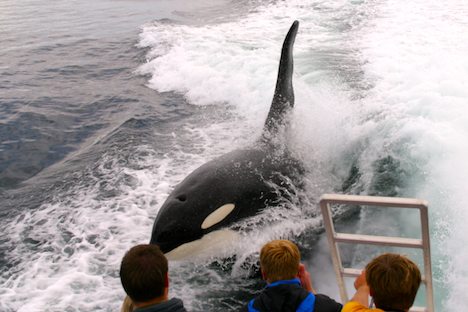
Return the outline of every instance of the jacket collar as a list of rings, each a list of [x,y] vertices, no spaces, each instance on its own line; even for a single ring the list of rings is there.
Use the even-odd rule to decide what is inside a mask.
[[[279,285],[290,284],[296,284],[301,285],[300,280],[297,278],[293,278],[295,279],[285,280],[276,281],[267,285],[266,288],[274,287]]]

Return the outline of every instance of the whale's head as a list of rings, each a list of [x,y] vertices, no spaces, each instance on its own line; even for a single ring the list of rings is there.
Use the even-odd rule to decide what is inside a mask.
[[[202,239],[204,235],[232,222],[235,217],[238,213],[236,202],[227,200],[223,205],[219,200],[212,201],[208,200],[199,201],[191,198],[190,194],[184,194],[168,198],[162,207],[154,224],[151,240],[151,244],[157,244],[165,254],[185,244]],[[193,210],[188,207],[195,207]]]
[[[265,152],[261,150],[237,150],[206,163],[194,171],[179,184],[175,188],[161,207],[155,220],[150,243],[159,245],[162,251],[166,253],[183,244],[197,240],[201,238],[208,233],[231,224],[245,217],[254,215],[267,206],[279,194],[266,181],[275,169],[271,162],[265,161]]]

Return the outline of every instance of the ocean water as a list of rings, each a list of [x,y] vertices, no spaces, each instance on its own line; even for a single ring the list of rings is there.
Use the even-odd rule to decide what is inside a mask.
[[[288,148],[302,160],[307,168],[305,198],[295,207],[271,209],[256,219],[241,221],[238,241],[216,246],[195,258],[170,263],[171,296],[181,297],[190,311],[236,311],[263,286],[256,275],[257,251],[266,241],[284,236],[298,242],[317,289],[339,299],[316,204],[321,194],[335,192],[424,198],[429,201],[433,272],[437,311],[460,311],[468,299],[467,242],[468,201],[466,197],[468,170],[468,58],[468,3],[462,0],[314,1],[181,1],[118,0],[74,1],[0,0],[0,311],[118,311],[124,295],[118,274],[121,257],[132,245],[149,242],[153,220],[167,195],[188,173],[210,159],[254,142],[261,132],[273,94],[282,40],[293,20],[301,21],[294,50],[296,106],[292,117]],[[362,212],[340,218],[340,226],[354,232],[413,235],[419,229],[410,213],[391,214]],[[346,248],[345,261],[359,267],[377,253],[374,249]]]

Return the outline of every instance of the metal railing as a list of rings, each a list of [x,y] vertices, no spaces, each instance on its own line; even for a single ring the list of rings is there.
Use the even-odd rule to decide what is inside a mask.
[[[432,277],[428,217],[428,206],[426,201],[417,199],[386,197],[363,196],[335,194],[325,194],[321,197],[320,204],[323,217],[334,268],[337,278],[341,298],[343,302],[347,302],[349,299],[344,281],[344,277],[355,277],[360,275],[362,270],[343,267],[339,250],[338,243],[365,244],[402,247],[422,249],[424,262],[424,274],[422,280],[425,285],[426,295],[426,307],[412,307],[409,312],[434,312]],[[335,231],[330,208],[331,204],[352,205],[368,205],[369,207],[408,208],[418,209],[420,212],[422,239],[382,236],[341,233]]]

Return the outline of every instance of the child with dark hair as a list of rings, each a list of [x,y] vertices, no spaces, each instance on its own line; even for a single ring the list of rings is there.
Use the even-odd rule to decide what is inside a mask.
[[[137,245],[130,249],[123,258],[120,269],[120,276],[122,285],[130,300],[126,299],[122,308],[124,310],[131,310],[137,312],[162,312],[166,311],[173,312],[182,312],[186,311],[181,300],[176,298],[168,299],[169,282],[168,273],[168,261],[157,245]]]
[[[355,281],[354,285],[357,291],[352,299],[343,307],[343,312],[389,311],[400,312],[407,312],[413,304],[421,282],[421,274],[419,269],[416,264],[404,256],[396,254],[386,253],[377,257],[370,262],[362,273]],[[369,295],[373,298],[376,308],[372,309],[368,308]]]

